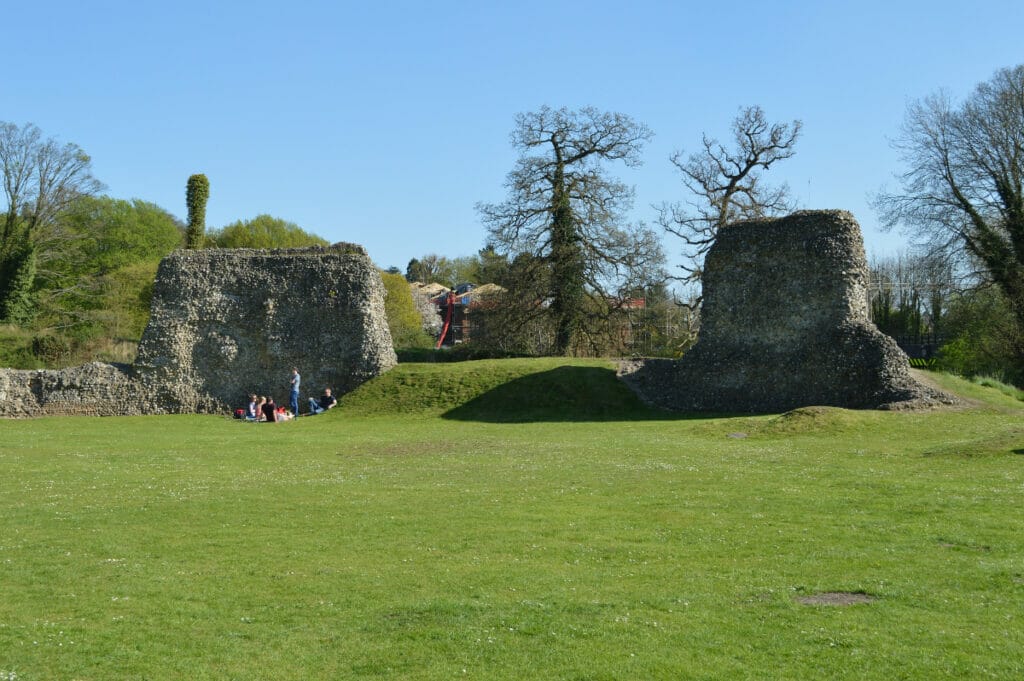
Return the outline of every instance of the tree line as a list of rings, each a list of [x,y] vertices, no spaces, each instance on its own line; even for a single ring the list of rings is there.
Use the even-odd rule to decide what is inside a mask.
[[[190,222],[184,225],[164,208],[140,199],[124,200],[102,195],[104,186],[92,173],[91,158],[77,145],[48,138],[35,126],[0,123],[0,169],[5,203],[0,225],[0,365],[26,368],[95,359],[130,361],[148,318],[152,285],[160,258],[180,247],[243,247],[260,248],[326,245],[326,241],[287,221],[266,214],[205,231],[205,205],[210,186],[204,175],[192,175],[185,188]]]
[[[695,153],[675,152],[669,159],[680,175],[687,200],[656,206],[658,230],[626,220],[634,190],[614,177],[611,168],[638,166],[651,130],[623,113],[547,107],[517,115],[510,140],[520,155],[507,176],[505,201],[477,204],[487,243],[474,257],[448,259],[432,254],[410,260],[404,275],[407,280],[498,283],[505,297],[489,316],[496,351],[559,354],[600,354],[620,349],[623,318],[633,328],[669,329],[670,324],[648,310],[639,321],[632,300],[642,297],[686,315],[686,321],[657,352],[670,353],[684,348],[698,321],[702,260],[723,225],[736,220],[785,214],[796,207],[786,186],[765,183],[765,172],[795,154],[803,123],[770,121],[757,105],[741,109],[731,125],[732,138],[724,143],[704,134]],[[1024,66],[1000,70],[959,103],[940,93],[910,105],[897,143],[903,167],[898,191],[879,193],[874,203],[887,227],[902,230],[914,241],[914,256],[903,263],[876,263],[871,308],[877,324],[889,333],[926,331],[943,337],[945,357],[959,357],[961,371],[994,371],[1020,382],[1024,373]],[[6,209],[0,234],[0,321],[23,327],[37,323],[76,329],[94,322],[106,303],[95,292],[129,284],[173,247],[271,247],[325,242],[291,223],[264,215],[205,233],[205,206],[211,191],[205,176],[193,175],[185,190],[190,222],[183,226],[162,209],[139,200],[123,201],[100,196],[103,186],[91,173],[90,159],[79,146],[46,139],[34,125],[0,124],[0,148]],[[676,236],[684,261],[680,274],[667,273],[660,234]],[[690,286],[685,301],[670,293],[673,280]]]
[[[941,92],[911,104],[896,143],[903,167],[898,191],[880,193],[875,204],[885,224],[892,229],[901,229],[911,236],[922,258],[948,271],[952,280],[962,282],[952,291],[946,330],[960,329],[941,350],[944,361],[966,373],[991,372],[1020,384],[1024,381],[1024,164],[1024,65],[998,70],[991,79],[978,85],[960,104]]]

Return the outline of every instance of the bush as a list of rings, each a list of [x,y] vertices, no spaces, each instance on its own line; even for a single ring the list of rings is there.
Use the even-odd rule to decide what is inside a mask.
[[[37,369],[45,367],[45,363],[35,356],[32,351],[32,333],[15,325],[0,325],[0,367],[19,369]]]
[[[409,284],[401,274],[382,272],[381,276],[386,290],[385,305],[386,316],[394,347],[398,349],[431,349],[434,344],[433,339],[423,331],[423,319],[414,302]]]
[[[980,376],[972,378],[973,382],[981,386],[993,388],[1003,393],[1020,401],[1024,401],[1024,390],[1022,390],[991,377]]]
[[[1005,299],[995,288],[986,288],[961,293],[952,300],[944,322],[947,333],[952,339],[941,347],[938,356],[938,368],[966,377],[983,376],[996,377],[1001,381],[1019,386],[1024,385],[1024,334],[1018,327]]]
[[[237,221],[210,233],[206,240],[208,246],[222,248],[256,248],[260,249],[291,248],[318,246],[327,246],[328,242],[319,236],[307,232],[294,223],[265,214],[261,214],[250,220]]]
[[[48,335],[38,335],[33,338],[31,343],[32,353],[35,357],[45,362],[49,365],[59,364],[67,359],[72,354],[72,345],[68,340],[58,336]]]
[[[5,254],[0,254],[0,321],[23,324],[29,322],[36,314],[36,297],[33,287],[36,278],[37,256],[35,247],[29,244]]]

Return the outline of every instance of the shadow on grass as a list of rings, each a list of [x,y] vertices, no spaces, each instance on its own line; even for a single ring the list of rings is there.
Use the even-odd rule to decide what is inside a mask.
[[[500,423],[533,422],[556,422],[696,420],[750,415],[669,412],[647,406],[623,383],[617,379],[613,368],[565,366],[524,376],[501,384],[454,408],[443,414],[443,418],[464,421],[476,421]]]

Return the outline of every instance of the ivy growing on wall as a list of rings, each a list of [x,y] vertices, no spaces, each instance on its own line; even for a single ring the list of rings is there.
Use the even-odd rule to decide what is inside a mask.
[[[206,206],[209,196],[209,179],[203,174],[194,174],[188,178],[186,193],[186,200],[188,212],[188,224],[186,232],[186,248],[191,249],[202,248],[204,239]]]

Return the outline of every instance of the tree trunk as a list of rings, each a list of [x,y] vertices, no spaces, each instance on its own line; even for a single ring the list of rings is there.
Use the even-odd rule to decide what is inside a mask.
[[[583,280],[584,270],[578,235],[567,193],[560,186],[556,190],[552,214],[551,245],[552,283],[552,310],[556,319],[555,352],[560,355],[570,355],[581,324],[584,292]]]

